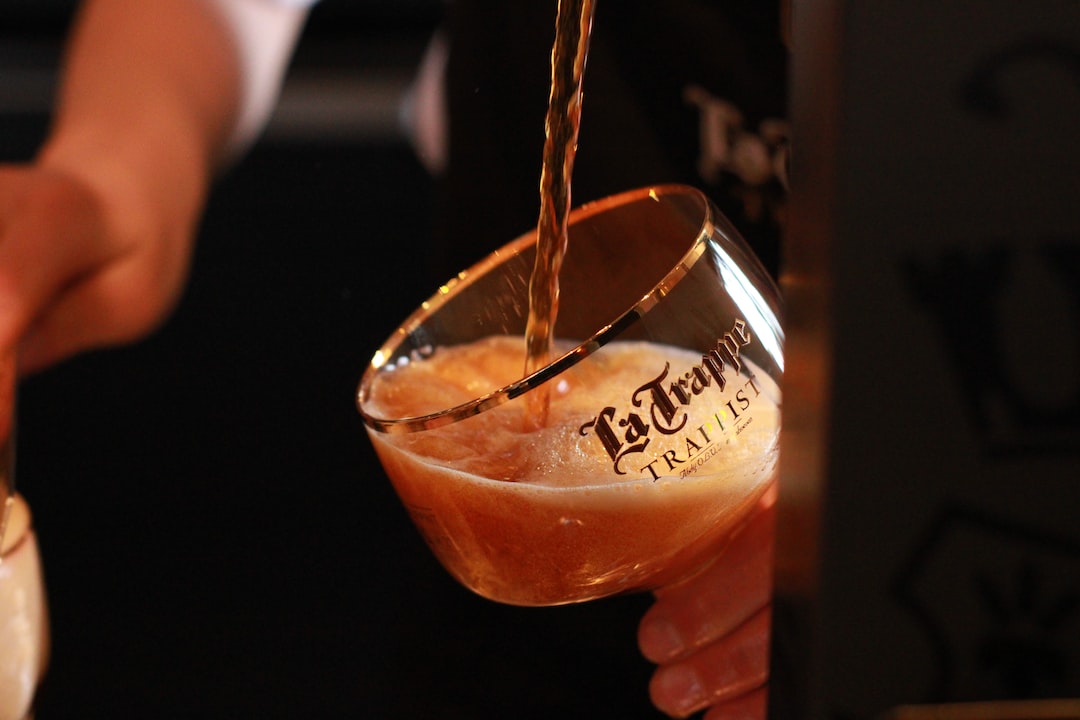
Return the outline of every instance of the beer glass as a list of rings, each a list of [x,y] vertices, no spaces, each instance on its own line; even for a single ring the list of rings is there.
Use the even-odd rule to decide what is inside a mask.
[[[19,720],[28,716],[38,684],[44,671],[48,644],[46,603],[39,555],[29,509],[23,497],[15,492],[14,473],[15,399],[16,372],[14,356],[0,358],[0,720]]]
[[[48,646],[48,627],[45,595],[38,547],[32,527],[30,511],[22,496],[15,494],[10,504],[7,527],[0,549],[0,720],[19,720],[28,716],[36,691],[45,669]]]
[[[550,362],[525,375],[525,335],[537,233],[523,235],[451,280],[420,306],[376,352],[360,382],[356,402],[379,459],[415,524],[446,569],[469,589],[498,602],[529,606],[562,604],[666,586],[705,568],[774,480],[777,464],[783,341],[778,292],[771,278],[731,225],[700,191],[685,186],[658,186],[631,191],[576,208],[568,221],[568,248],[559,275],[558,311]]]

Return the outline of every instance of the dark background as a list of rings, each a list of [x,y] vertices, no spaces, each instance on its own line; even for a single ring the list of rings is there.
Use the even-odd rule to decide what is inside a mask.
[[[414,267],[432,237],[434,185],[396,127],[359,122],[352,128],[274,130],[218,183],[207,209],[187,294],[165,328],[136,346],[84,356],[22,382],[19,403],[18,485],[31,504],[44,560],[53,634],[50,668],[39,698],[37,719],[242,717],[485,718],[656,718],[645,689],[651,668],[636,652],[635,627],[649,600],[642,595],[565,608],[527,609],[500,606],[475,596],[452,582],[422,544],[375,459],[353,404],[353,391],[367,359],[400,319],[433,290],[432,277]],[[327,1],[316,9],[297,54],[295,73],[351,76],[359,82],[393,83],[410,73],[441,13],[440,3]],[[29,158],[43,134],[59,42],[70,16],[70,2],[6,1],[0,13],[0,161]]]

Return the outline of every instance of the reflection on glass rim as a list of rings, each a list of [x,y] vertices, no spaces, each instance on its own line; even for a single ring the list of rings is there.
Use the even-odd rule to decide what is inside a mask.
[[[462,404],[420,416],[401,418],[380,418],[366,411],[365,405],[372,381],[380,371],[392,371],[397,348],[428,318],[438,311],[447,300],[466,289],[474,279],[480,277],[536,243],[535,233],[529,233],[495,251],[444,285],[407,318],[391,337],[374,355],[361,381],[357,396],[357,406],[366,425],[379,432],[396,434],[433,429],[472,417],[522,395],[559,375],[614,339],[645,315],[680,281],[706,252],[706,239],[715,230],[710,203],[702,192],[692,187],[672,184],[632,190],[582,205],[571,212],[568,226],[592,216],[646,197],[658,202],[665,196],[692,196],[700,201],[702,221],[692,244],[676,265],[644,296],[610,323],[572,349],[533,373],[489,393]]]

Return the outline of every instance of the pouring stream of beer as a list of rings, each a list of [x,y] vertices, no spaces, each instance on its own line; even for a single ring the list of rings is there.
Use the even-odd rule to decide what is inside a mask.
[[[571,206],[571,178],[576,151],[582,100],[582,79],[585,67],[594,11],[594,0],[558,0],[555,39],[551,57],[551,89],[545,125],[545,141],[540,181],[540,213],[537,228],[537,251],[529,291],[530,310],[526,332],[526,376],[540,369],[550,361],[550,349],[559,303],[558,275],[567,247],[567,221]],[[545,386],[527,395],[527,422],[534,429],[546,425],[549,395]]]

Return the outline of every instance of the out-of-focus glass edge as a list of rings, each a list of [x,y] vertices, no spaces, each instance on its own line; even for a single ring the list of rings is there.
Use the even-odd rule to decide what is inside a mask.
[[[4,544],[4,539],[15,498],[15,388],[14,370],[9,378],[4,371],[0,382],[10,383],[10,388],[5,388],[0,395],[11,398],[5,407],[0,407],[0,412],[9,413],[5,423],[0,423],[0,427],[7,427],[0,439],[0,549]],[[4,561],[0,554],[0,564]]]

